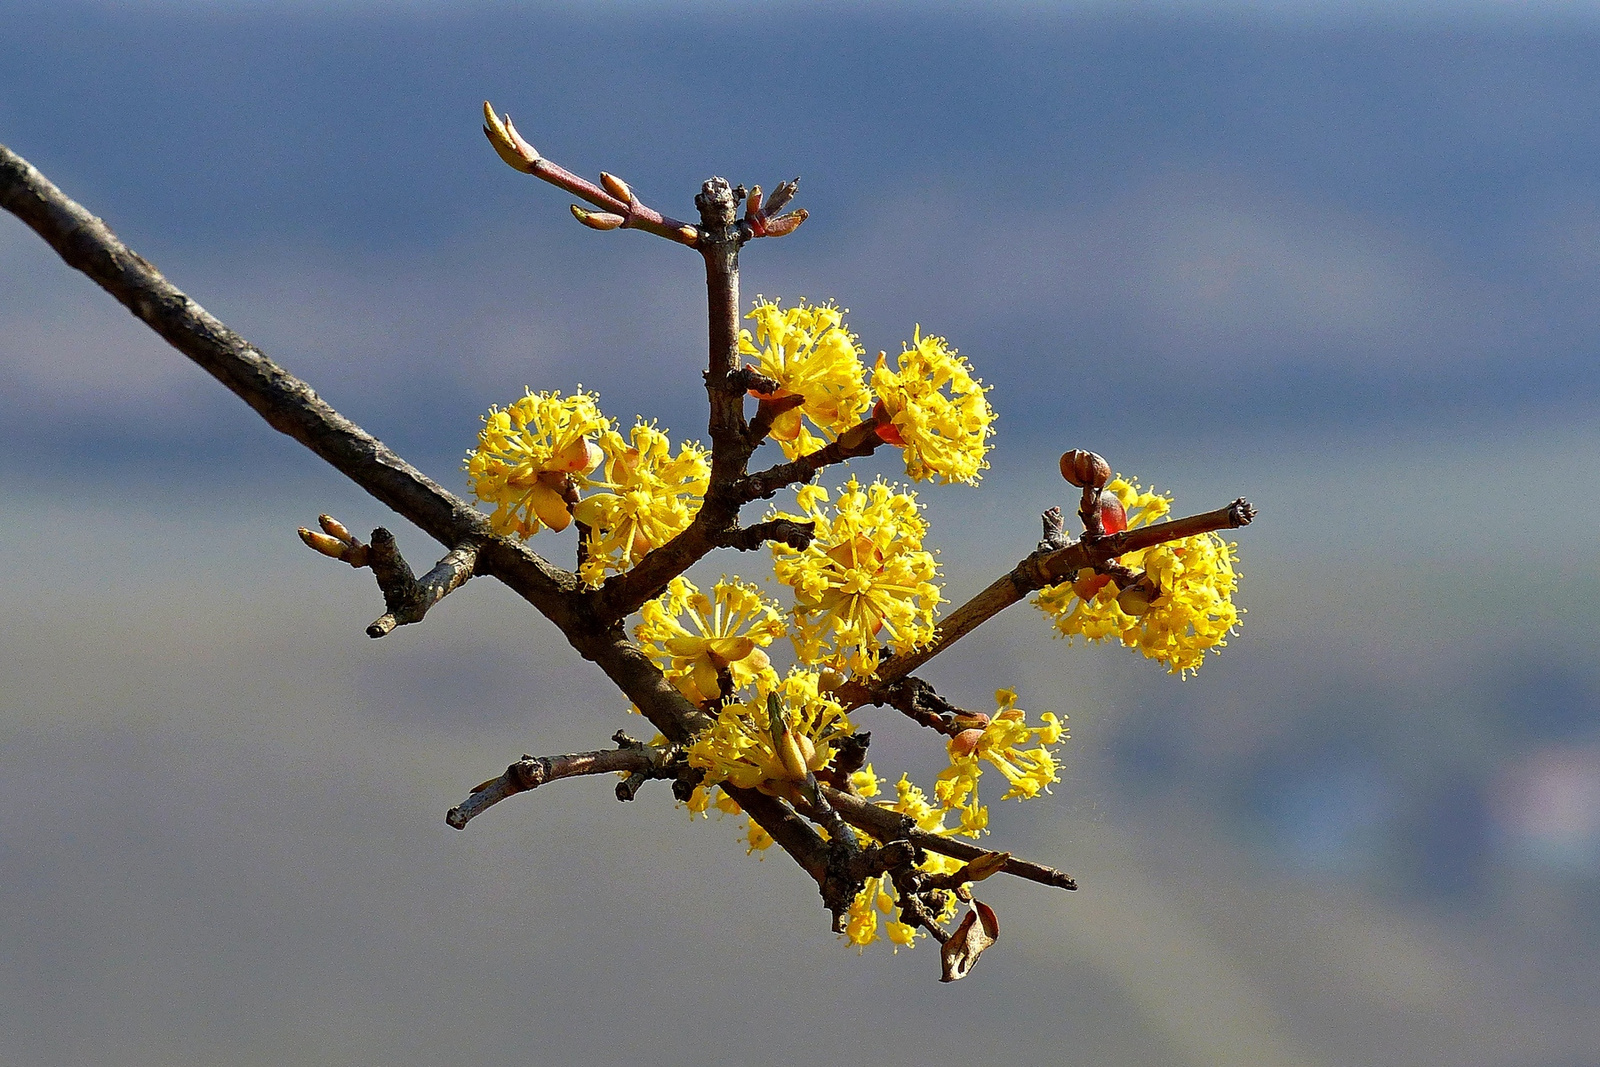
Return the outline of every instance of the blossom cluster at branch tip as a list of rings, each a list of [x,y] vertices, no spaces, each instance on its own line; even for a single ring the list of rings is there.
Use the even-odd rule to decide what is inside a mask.
[[[985,458],[995,416],[981,381],[972,375],[969,362],[941,337],[923,336],[917,326],[912,342],[898,357],[896,370],[889,369],[886,354],[881,352],[871,376],[871,388],[877,400],[874,412],[879,424],[877,434],[888,443],[902,447],[908,476],[914,479],[975,484],[989,465]]]
[[[642,605],[634,637],[678,689],[694,704],[702,706],[719,697],[719,673],[727,670],[736,692],[745,690],[761,677],[770,691],[779,682],[764,648],[785,632],[786,626],[775,604],[767,600],[754,585],[725,577],[715,584],[709,597],[681,575],[671,581],[665,594]]]
[[[780,513],[778,517],[815,523],[815,537],[803,551],[775,542],[772,546],[776,579],[795,590],[793,641],[800,661],[870,677],[880,660],[880,634],[894,651],[904,653],[934,638],[934,612],[942,599],[936,583],[938,563],[921,545],[927,527],[913,493],[899,491],[880,480],[864,488],[852,477],[829,510],[827,490],[807,484],[796,492],[800,514]]]
[[[1025,712],[1016,707],[1017,694],[1008,688],[995,691],[997,711],[984,726],[961,731],[947,743],[950,764],[937,780],[934,792],[942,808],[961,811],[961,831],[972,837],[987,831],[988,809],[978,802],[978,787],[985,761],[995,766],[1006,778],[1010,786],[1001,799],[1029,799],[1049,791],[1049,786],[1059,780],[1058,766],[1051,748],[1066,735],[1066,727],[1053,712],[1042,713],[1040,727],[1028,727]]]
[[[1118,602],[1119,587],[1110,577],[1085,568],[1074,579],[1041,589],[1034,603],[1049,615],[1062,636],[1097,641],[1113,638],[1185,677],[1201,668],[1207,651],[1218,652],[1236,630],[1243,611],[1232,602],[1239,583],[1236,546],[1214,533],[1206,533],[1124,554],[1119,561],[1130,569],[1145,571],[1161,591],[1142,614],[1128,614]],[[1139,489],[1138,483],[1117,477],[1106,488],[1120,500],[1128,514],[1128,529],[1137,529],[1167,516],[1171,498]]]
[[[599,412],[597,394],[580,392],[565,397],[559,392],[528,393],[504,409],[493,406],[485,417],[476,448],[468,454],[464,463],[474,495],[496,508],[489,520],[495,533],[528,538],[546,526],[559,532],[572,522],[571,509],[577,498],[577,480],[600,464],[604,454],[592,438],[611,429],[610,421]]]
[[[604,456],[604,476],[587,478],[586,485],[603,490],[586,497],[572,510],[575,518],[590,530],[580,574],[589,585],[599,585],[608,571],[622,572],[631,568],[650,550],[661,545],[686,528],[700,508],[709,483],[710,465],[708,453],[696,443],[681,444],[675,457],[666,433],[641,419],[633,428],[630,442],[612,429],[600,434],[598,445]]]
[[[755,370],[779,383],[774,394],[751,393],[768,402],[799,396],[800,404],[777,415],[770,433],[790,460],[815,451],[861,421],[871,403],[865,384],[864,351],[843,324],[843,311],[833,304],[813,305],[803,300],[789,309],[760,298],[746,318],[755,322],[755,331],[740,330],[739,355],[755,358]]]

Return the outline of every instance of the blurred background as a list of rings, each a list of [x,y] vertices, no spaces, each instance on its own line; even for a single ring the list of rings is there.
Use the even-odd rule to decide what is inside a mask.
[[[1026,708],[1071,716],[1064,777],[1051,799],[995,807],[994,847],[1013,848],[1078,875],[1076,895],[998,879],[985,885],[1003,936],[971,979],[940,987],[935,949],[857,954],[834,940],[814,890],[784,857],[746,858],[736,820],[695,823],[657,787],[624,807],[603,779],[568,781],[505,804],[458,834],[443,812],[518,755],[591,749],[639,721],[552,629],[494,582],[471,583],[418,625],[373,642],[361,630],[382,608],[372,580],[304,551],[293,530],[327,510],[362,532],[388,522],[415,564],[440,552],[188,364],[9,216],[0,217],[0,1062],[33,1064],[570,1062],[749,1063],[1441,1064],[1593,1067],[1600,1058],[1600,670],[1596,654],[1600,447],[1600,4],[1534,3],[595,4],[0,1],[0,136],[212,311],[451,489],[484,410],[533,389],[598,388],[607,411],[703,436],[703,286],[698,256],[641,234],[584,231],[559,192],[504,168],[478,132],[487,96],[550,158],[593,178],[603,167],[679,218],[706,176],[767,185],[801,174],[805,228],[745,250],[743,294],[839,300],[869,351],[895,350],[918,323],[970,355],[1002,416],[983,485],[924,492],[955,603],[1032,550],[1042,509],[1070,501],[1054,457],[1090,447],[1194,513],[1248,495],[1262,516],[1241,533],[1243,632],[1187,682],[1120,648],[1066,646],[1032,606],[1016,606],[925,672],[970,707],[1013,685]],[[862,712],[878,768],[931,780],[943,753],[890,712]],[[572,539],[543,534],[536,548],[566,564]],[[888,454],[858,472],[899,474]]]

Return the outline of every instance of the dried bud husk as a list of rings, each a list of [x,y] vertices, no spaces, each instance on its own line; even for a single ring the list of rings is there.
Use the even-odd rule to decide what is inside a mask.
[[[1063,478],[1075,487],[1086,488],[1103,489],[1110,479],[1112,473],[1108,462],[1096,453],[1079,449],[1075,449],[1063,453],[1060,459],[1060,468]]]
[[[867,420],[849,429],[839,436],[838,445],[845,454],[853,456],[870,454],[883,439],[878,433],[879,428],[874,421]]]
[[[953,736],[948,744],[949,753],[954,757],[961,758],[970,757],[977,748],[983,737],[985,731],[980,728],[968,728],[960,731]]]
[[[768,215],[781,211],[783,207],[789,203],[797,192],[799,177],[797,176],[794,180],[779,183],[764,206]]]
[[[971,910],[942,948],[943,982],[953,982],[966,976],[984,951],[996,942],[998,935],[998,920],[993,910],[980,901],[973,900]]]
[[[876,424],[876,432],[878,437],[887,444],[905,448],[906,443],[902,434],[894,425],[885,403],[881,399],[876,401],[872,411],[872,416]],[[880,361],[884,354],[880,352]]]
[[[768,218],[762,227],[762,236],[771,237],[779,237],[784,236],[792,232],[802,224],[808,217],[808,212],[804,209],[799,209],[772,218]]]

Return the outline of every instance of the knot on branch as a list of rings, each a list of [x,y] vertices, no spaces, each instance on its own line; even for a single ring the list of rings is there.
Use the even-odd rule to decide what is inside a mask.
[[[1071,543],[1071,539],[1065,532],[1064,514],[1059,506],[1053,506],[1041,515],[1043,534],[1038,546],[1038,551],[1053,551],[1066,547]]]
[[[725,380],[730,391],[741,393],[752,391],[762,394],[771,394],[776,392],[782,387],[778,381],[761,373],[752,366],[745,364],[729,373]],[[786,406],[792,408],[804,402],[804,396],[796,396],[784,399],[793,401]]]
[[[707,228],[720,231],[732,226],[735,220],[735,210],[736,200],[733,189],[723,177],[715,176],[703,183],[702,190],[694,199],[703,223]]]

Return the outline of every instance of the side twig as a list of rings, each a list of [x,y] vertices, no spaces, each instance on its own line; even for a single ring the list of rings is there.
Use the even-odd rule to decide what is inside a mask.
[[[833,806],[846,821],[881,841],[906,840],[926,850],[968,862],[979,861],[995,854],[983,847],[920,830],[910,818],[856,796],[822,785],[823,791]],[[1077,890],[1077,883],[1070,875],[1051,867],[1009,856],[1000,869],[1003,873],[1066,890]]]
[[[445,820],[453,829],[462,829],[475,817],[501,801],[549,782],[565,778],[597,774],[649,772],[655,768],[664,751],[635,742],[615,749],[565,755],[540,757],[526,755],[510,765],[502,775],[481,784],[472,790],[465,801],[448,812]]]
[[[1084,568],[1103,567],[1125,553],[1200,534],[1242,527],[1253,521],[1257,511],[1241,497],[1228,506],[1218,510],[1108,535],[1089,536],[1056,549],[1044,549],[1034,552],[940,622],[933,640],[927,645],[884,661],[871,683],[853,679],[835,690],[835,696],[849,709],[869,703],[884,703],[890,687],[1001,611],[1025,598],[1029,593],[1060,582]]]

